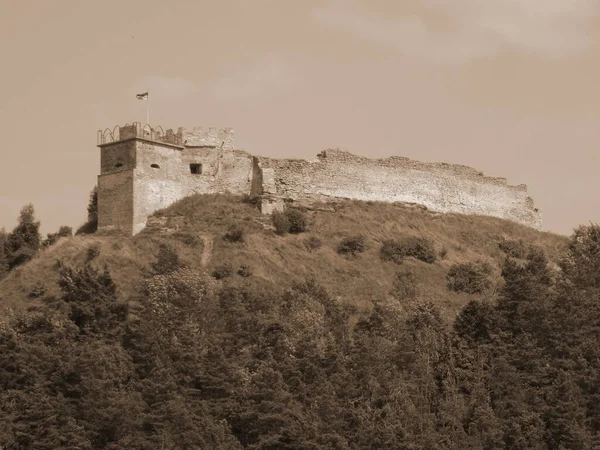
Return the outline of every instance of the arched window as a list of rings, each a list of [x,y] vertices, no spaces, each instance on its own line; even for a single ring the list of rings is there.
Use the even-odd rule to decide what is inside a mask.
[[[151,168],[157,169],[160,168],[158,164],[151,164]]]

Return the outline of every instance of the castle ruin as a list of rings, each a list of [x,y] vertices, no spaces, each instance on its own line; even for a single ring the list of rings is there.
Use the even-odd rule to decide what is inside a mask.
[[[195,128],[190,131],[180,128],[176,131],[135,124],[98,131],[98,146],[101,150],[101,172],[98,178],[98,225],[100,229],[117,228],[134,235],[141,231],[151,213],[191,194],[227,193],[257,197],[262,212],[268,214],[283,207],[286,201],[305,203],[338,199],[351,199],[420,204],[434,211],[492,216],[517,222],[537,229],[541,229],[541,214],[527,193],[526,185],[509,186],[504,178],[487,177],[471,167],[441,163],[424,163],[397,156],[381,159],[373,159],[357,156],[341,150],[324,150],[313,160],[278,159],[256,156],[234,148],[233,129]]]

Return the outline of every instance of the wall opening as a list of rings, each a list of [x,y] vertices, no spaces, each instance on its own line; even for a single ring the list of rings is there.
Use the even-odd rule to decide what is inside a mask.
[[[160,168],[158,164],[151,164],[151,166],[149,167],[153,168],[158,169]]]
[[[123,166],[123,164],[119,162],[119,164],[118,162],[115,166],[115,168],[119,168]]]
[[[190,172],[193,174],[202,174],[202,164],[196,163],[192,164],[190,164]]]

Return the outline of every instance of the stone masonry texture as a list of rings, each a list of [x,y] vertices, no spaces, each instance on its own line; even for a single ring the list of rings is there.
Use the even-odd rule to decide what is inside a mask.
[[[502,178],[489,177],[470,167],[440,163],[424,163],[401,157],[371,159],[332,149],[323,151],[313,160],[285,160],[255,156],[234,148],[232,129],[200,128],[161,132],[136,131],[136,127],[124,126],[117,140],[101,143],[101,172],[98,178],[99,228],[118,228],[129,234],[136,234],[145,227],[148,217],[154,212],[192,194],[227,193],[259,197],[262,212],[267,214],[282,209],[285,202],[306,203],[339,199],[349,199],[420,204],[434,211],[492,216],[514,221],[537,229],[541,229],[541,214],[529,196],[525,185],[511,186]]]

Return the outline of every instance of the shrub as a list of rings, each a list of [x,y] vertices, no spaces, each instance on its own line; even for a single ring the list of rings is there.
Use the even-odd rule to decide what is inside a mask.
[[[431,264],[435,262],[437,258],[432,242],[426,238],[410,236],[399,240],[387,240],[383,242],[380,252],[380,258],[385,261],[392,261],[398,264],[402,263],[405,257],[413,257],[424,262]]]
[[[467,263],[458,263],[451,266],[447,275],[447,286],[449,290],[457,292],[464,292],[470,294],[480,293],[488,289],[491,285],[490,275],[492,271],[491,266],[485,262],[471,262]]]
[[[290,231],[291,224],[286,214],[282,212],[278,211],[274,211],[271,216],[272,223],[275,228],[275,233],[279,235],[284,235]]]
[[[443,247],[439,252],[438,256],[443,260],[446,259],[447,255],[448,255],[448,251],[447,247]]]
[[[30,299],[31,298],[39,298],[43,296],[46,292],[46,287],[41,283],[37,283],[32,289],[29,294]]]
[[[365,251],[365,240],[364,236],[360,235],[355,236],[347,237],[343,239],[339,244],[336,251],[340,254],[350,254],[354,256]]]
[[[215,268],[212,273],[213,278],[217,279],[218,280],[223,279],[229,277],[231,277],[233,273],[233,269],[231,265],[232,264],[226,263],[225,264],[215,267]]]
[[[238,275],[244,277],[248,277],[252,276],[252,272],[251,268],[247,265],[242,265],[238,268],[237,273]]]
[[[307,228],[307,219],[306,214],[302,211],[298,209],[294,208],[286,208],[284,213],[290,223],[289,232],[295,234],[304,232]]]
[[[509,256],[516,258],[524,259],[527,254],[527,249],[525,243],[521,239],[517,240],[510,239],[506,239],[498,244],[498,247],[505,253]]]
[[[227,232],[225,233],[224,238],[226,240],[233,243],[244,243],[244,238],[245,232],[244,228],[236,224],[232,224],[229,228]]]
[[[47,238],[42,242],[42,247],[48,247],[54,244],[59,238],[64,237],[72,236],[73,234],[72,228],[68,226],[61,226],[57,233],[51,233],[47,234]]]
[[[193,248],[197,248],[203,243],[202,239],[198,236],[194,234],[187,233],[181,232],[177,232],[172,235],[172,237],[183,243],[187,246]]]
[[[155,275],[161,275],[170,273],[183,267],[179,260],[179,257],[175,249],[169,245],[164,243],[160,243],[159,249],[156,262],[152,264],[152,270]]]
[[[392,289],[390,293],[396,300],[413,300],[417,298],[419,291],[416,276],[412,269],[407,269],[396,273],[393,283]]]
[[[86,257],[86,261],[89,262],[95,259],[100,254],[100,250],[99,245],[95,244],[93,245],[92,245],[87,248]]]
[[[310,252],[311,252],[318,249],[322,246],[321,240],[314,236],[310,237],[304,241],[305,248]]]

